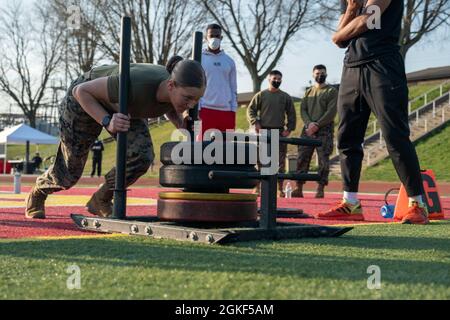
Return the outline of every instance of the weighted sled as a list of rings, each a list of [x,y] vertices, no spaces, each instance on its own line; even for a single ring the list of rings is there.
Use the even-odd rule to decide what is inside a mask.
[[[167,221],[203,222],[232,222],[253,221],[257,220],[257,201],[212,201],[190,200],[159,199],[157,203],[157,213],[159,219]]]

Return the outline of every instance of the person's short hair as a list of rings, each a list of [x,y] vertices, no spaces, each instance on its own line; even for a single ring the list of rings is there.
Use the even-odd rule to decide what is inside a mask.
[[[208,25],[206,30],[218,30],[222,31],[222,29],[220,25],[213,23],[214,24],[210,24]]]
[[[283,76],[281,72],[278,70],[272,70],[269,74],[269,76],[277,75],[282,77]]]
[[[315,65],[313,69],[313,73],[315,70],[327,70],[325,65],[321,64],[317,65]]]

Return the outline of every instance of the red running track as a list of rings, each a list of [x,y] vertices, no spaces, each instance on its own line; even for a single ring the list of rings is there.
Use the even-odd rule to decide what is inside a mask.
[[[43,237],[86,236],[98,235],[98,233],[89,232],[78,230],[70,218],[70,213],[77,213],[89,215],[83,207],[64,206],[46,208],[47,219],[43,220],[29,220],[24,217],[24,208],[0,208],[0,238],[9,239]],[[352,222],[334,221],[310,219],[279,219],[282,221],[287,221],[301,223],[326,225],[392,222],[392,219],[384,219],[379,213],[380,208],[384,203],[382,195],[360,195],[366,221],[362,222]],[[302,208],[304,212],[314,216],[321,212],[325,211],[340,201],[341,194],[327,194],[324,199],[315,199],[313,193],[306,193],[305,198],[297,199],[278,199],[278,208]],[[136,188],[129,191],[128,196],[133,197],[148,198],[157,199],[159,192],[170,189],[152,188]],[[156,205],[150,205],[146,206],[130,206],[127,210],[127,215],[133,216],[148,215],[156,215]],[[92,188],[74,188],[68,191],[64,191],[57,193],[63,195],[90,195],[96,190]],[[446,219],[450,219],[450,198],[441,198],[442,203],[444,210]],[[12,187],[0,187],[0,192],[12,192]],[[21,192],[28,192],[31,187],[23,187]],[[394,195],[388,200],[392,203],[396,200]]]

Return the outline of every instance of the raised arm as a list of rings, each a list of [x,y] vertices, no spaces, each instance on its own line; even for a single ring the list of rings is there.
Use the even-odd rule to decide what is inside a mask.
[[[338,26],[337,31],[339,31],[349,24],[353,19],[357,17],[359,11],[362,5],[361,1],[355,0],[347,0],[347,4],[342,8],[343,13],[340,17]]]
[[[352,20],[346,25],[333,34],[332,41],[338,46],[342,48],[346,46],[345,44],[350,40],[368,31],[368,21],[371,16],[372,15],[365,12]],[[368,0],[366,8],[373,6],[377,6],[380,8],[380,12],[382,15],[390,4],[392,0]]]

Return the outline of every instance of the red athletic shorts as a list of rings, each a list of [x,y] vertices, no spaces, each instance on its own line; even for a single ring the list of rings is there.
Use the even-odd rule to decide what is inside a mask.
[[[199,117],[202,122],[202,135],[209,129],[216,129],[224,132],[228,129],[234,130],[236,123],[236,113],[233,111],[222,111],[202,108],[199,113]]]

